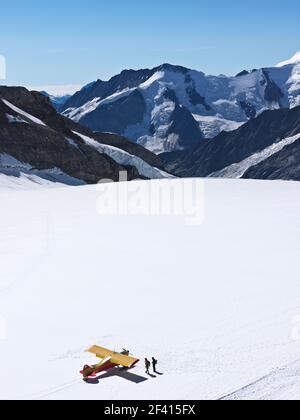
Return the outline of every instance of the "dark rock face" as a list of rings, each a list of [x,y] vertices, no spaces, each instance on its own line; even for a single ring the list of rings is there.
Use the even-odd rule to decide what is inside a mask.
[[[283,109],[272,111],[266,111],[255,119],[252,119],[237,130],[228,133],[223,132],[214,139],[200,142],[200,144],[191,151],[166,154],[160,155],[164,163],[166,169],[177,176],[188,177],[198,176],[205,177],[234,163],[240,162],[255,153],[261,151],[271,145],[283,139],[300,133],[300,106],[291,110],[287,109]],[[284,168],[284,159],[280,161]],[[285,152],[293,147],[283,149]],[[258,172],[259,176],[263,174]],[[294,160],[291,165],[295,164]],[[277,171],[277,175],[281,172]]]
[[[240,72],[235,76],[237,77],[241,77],[249,74],[249,71],[245,70],[244,70]]]
[[[271,78],[267,70],[263,68],[263,74],[265,78],[266,82],[265,85],[265,100],[269,102],[277,102],[281,107],[281,101],[284,96],[283,92],[281,90]]]
[[[111,103],[105,104],[86,115],[81,119],[80,123],[94,131],[103,132],[111,132],[121,134],[125,131],[128,126],[137,124],[142,122],[143,120],[146,109],[146,105],[142,95],[137,89],[129,95]]]
[[[212,108],[207,104],[205,97],[202,96],[197,92],[194,80],[193,80],[189,74],[187,74],[185,78],[186,90],[187,93],[190,99],[191,104],[195,106],[200,105],[204,107],[206,111],[211,111]]]
[[[0,86],[0,98],[5,99],[30,114],[42,120],[44,117],[57,114],[51,103],[50,99],[42,94],[38,92],[29,92],[26,88],[20,87],[10,87]]]
[[[240,77],[248,75],[252,73],[254,73],[258,71],[257,69],[253,69],[250,71],[244,70],[238,73],[235,77]]]
[[[240,104],[243,109],[244,110],[247,117],[250,118],[255,118],[257,114],[256,108],[251,104],[245,101],[241,101]]]
[[[35,123],[25,116],[20,114],[0,100],[0,154],[6,153],[21,162],[26,163],[39,170],[58,168],[71,177],[79,179],[87,183],[96,183],[101,179],[110,179],[118,182],[120,171],[127,170],[129,179],[141,178],[136,168],[120,165],[106,155],[98,153],[95,149],[87,145],[80,137],[73,133],[74,131],[93,138],[104,144],[112,145],[139,157],[151,165],[162,166],[161,160],[150,152],[143,148],[115,135],[95,134],[88,129],[58,114],[51,104],[48,98],[37,92],[30,92],[23,88],[14,88],[0,87],[0,99],[4,99],[31,115],[43,121],[46,126]],[[18,118],[22,121],[14,123],[9,122],[7,115]]]
[[[164,93],[165,98],[171,101],[175,104],[175,109],[170,118],[170,122],[171,124],[166,136],[173,134],[179,137],[179,146],[185,149],[189,149],[194,147],[203,138],[202,133],[200,129],[198,124],[188,109],[181,105],[178,100],[175,92],[173,89],[167,88]],[[155,131],[155,127],[151,125],[150,130],[150,134],[154,135]]]
[[[153,69],[153,74],[157,72],[158,71],[168,71],[180,73],[184,75],[188,73],[189,71],[190,70],[182,66],[165,63],[166,64],[164,64]]]
[[[152,122],[149,129],[149,134],[150,136],[154,136],[155,132],[155,126]]]
[[[189,149],[195,147],[199,142],[202,138],[202,134],[198,124],[192,115],[185,107],[180,105],[177,103],[174,111],[171,117],[172,123],[168,131],[167,135],[173,134],[178,135],[179,139],[179,145],[185,148]]]
[[[251,168],[244,174],[243,178],[248,179],[259,179],[274,180],[278,179],[283,180],[289,180],[300,181],[300,140],[295,141],[297,142],[285,147],[281,152],[275,154],[268,159],[255,166]]]
[[[174,90],[170,88],[167,88],[164,92],[164,98],[171,101],[175,103],[178,103],[178,99],[176,94]]]
[[[205,109],[207,111],[211,111],[212,108],[206,103],[206,99],[202,96],[196,91],[195,87],[192,86],[188,86],[186,90],[191,102],[193,106],[202,105]]]
[[[126,70],[119,74],[120,75],[115,76],[108,81],[103,81],[99,80],[87,86],[78,92],[74,95],[65,103],[61,109],[63,111],[69,108],[77,108],[92,100],[97,97],[101,99],[105,98],[111,95],[117,91],[121,91],[127,88],[133,88],[138,86],[145,81],[154,74],[154,70],[145,69],[136,71],[132,70]]]
[[[77,108],[94,99],[95,98],[103,99],[113,94],[118,91],[121,91],[127,88],[131,88],[138,87],[139,85],[147,80],[158,71],[173,71],[185,74],[189,71],[185,68],[180,66],[175,66],[168,64],[164,64],[153,69],[131,70],[125,70],[118,75],[115,76],[108,81],[99,80],[85,87],[70,98],[60,109],[61,112],[69,108]]]

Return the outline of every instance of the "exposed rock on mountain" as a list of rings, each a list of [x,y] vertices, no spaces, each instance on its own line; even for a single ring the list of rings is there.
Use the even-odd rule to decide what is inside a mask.
[[[145,178],[158,178],[168,176],[162,169],[162,164],[159,158],[143,148],[115,135],[95,134],[88,129],[57,113],[51,104],[49,98],[37,92],[30,92],[24,88],[16,88],[0,87],[0,172],[11,176],[32,175],[46,179],[74,185],[85,183],[96,183],[102,179],[110,179],[118,182],[120,171],[128,171],[128,179]]]
[[[191,151],[161,154],[167,170],[181,177],[205,177],[212,176],[216,177],[239,178],[277,179],[300,180],[300,106],[292,109],[285,109],[266,111],[256,118],[251,120],[238,129],[229,133],[223,132],[214,139],[202,142]]]
[[[213,138],[221,132],[233,130],[262,113],[266,109],[292,108],[300,104],[300,61],[297,54],[294,58],[275,67],[240,72],[236,77],[210,76],[203,73],[178,66],[167,64],[152,69],[125,71],[106,82],[99,80],[86,86],[72,97],[63,105],[62,110],[65,115],[95,131],[113,132],[126,137],[156,153],[168,152],[191,149],[205,138]]]

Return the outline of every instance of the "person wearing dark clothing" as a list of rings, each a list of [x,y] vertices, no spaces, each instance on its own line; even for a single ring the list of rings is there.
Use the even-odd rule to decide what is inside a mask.
[[[152,360],[152,364],[154,373],[157,373],[156,367],[157,367],[158,362],[153,356]]]
[[[150,375],[150,371],[149,370],[151,366],[151,363],[150,362],[146,357],[145,362],[146,374]]]

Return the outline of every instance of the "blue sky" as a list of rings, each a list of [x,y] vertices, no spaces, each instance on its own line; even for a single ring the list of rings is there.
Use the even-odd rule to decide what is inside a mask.
[[[7,61],[7,84],[30,85],[81,84],[100,78],[107,79],[125,68],[138,68],[153,67],[164,62],[179,64],[204,71],[211,74],[234,74],[243,69],[272,65],[293,55],[300,47],[300,2],[292,0],[252,0],[248,2],[233,0],[154,0],[150,1],[136,0],[70,0],[51,1],[29,0],[1,1],[0,54],[5,56]]]

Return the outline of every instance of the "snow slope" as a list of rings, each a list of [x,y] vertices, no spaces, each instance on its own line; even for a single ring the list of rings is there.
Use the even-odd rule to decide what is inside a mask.
[[[273,144],[260,152],[256,153],[245,159],[241,162],[233,164],[225,168],[220,171],[212,173],[209,177],[216,178],[218,177],[230,179],[231,178],[242,178],[245,173],[252,167],[264,161],[270,157],[284,149],[285,147],[294,143],[300,138],[300,134],[290,137],[284,139]]]
[[[21,162],[9,155],[4,153],[0,154],[0,190],[5,190],[10,189],[13,191],[21,189],[21,190],[36,189],[48,187],[55,187],[68,185],[77,186],[86,184],[82,180],[72,177],[66,174],[59,168],[54,168],[42,170],[35,169],[29,164]]]
[[[251,399],[260,400],[299,400],[300,376],[300,363],[298,359],[297,361],[281,368],[278,368],[269,374],[249,385],[223,398],[223,400],[253,400]]]
[[[65,187],[66,184],[56,181],[51,181],[43,178],[37,175],[32,174],[30,175],[26,173],[22,173],[18,176],[8,175],[0,173],[0,192],[10,190],[14,192],[17,190],[31,190],[44,188],[48,187],[50,188]]]
[[[283,67],[288,65],[299,64],[300,62],[300,51],[299,51],[295,53],[293,57],[285,61],[278,63],[276,67]]]
[[[31,121],[32,122],[39,125],[46,126],[46,124],[39,119],[31,115],[24,111],[12,104],[8,101],[4,99],[1,99],[3,103],[17,113],[25,117]]]
[[[300,184],[293,182],[268,182],[206,179],[196,181],[204,184],[205,217],[201,226],[187,226],[182,216],[100,216],[95,208],[101,194],[96,185],[11,193],[1,192],[0,240],[0,398],[43,399],[221,399],[243,389],[236,398],[299,398],[300,388],[298,377],[300,356],[298,331],[300,310],[299,278]],[[130,373],[111,372],[92,384],[83,384],[78,373],[83,364],[96,361],[83,350],[95,343],[118,350],[127,346],[139,358],[155,356],[159,359],[159,371],[163,374],[151,379],[145,376],[142,362]],[[132,182],[130,188],[152,188],[158,191],[164,182],[178,185],[183,180]],[[114,197],[120,184],[111,184],[106,186]],[[262,378],[267,378],[260,384],[252,386]]]
[[[100,153],[106,154],[118,163],[123,165],[127,165],[136,167],[140,175],[142,175],[150,179],[154,179],[173,178],[173,176],[164,171],[157,168],[153,167],[140,158],[129,153],[123,150],[113,146],[107,145],[102,144],[92,138],[81,134],[77,132],[73,132],[78,136],[88,145],[96,149]]]
[[[197,122],[198,122],[203,133],[206,138],[213,138],[217,136],[221,131],[225,131],[229,132],[238,129],[245,122],[238,122],[226,120],[218,117],[208,116],[203,116],[194,114],[193,116]]]

